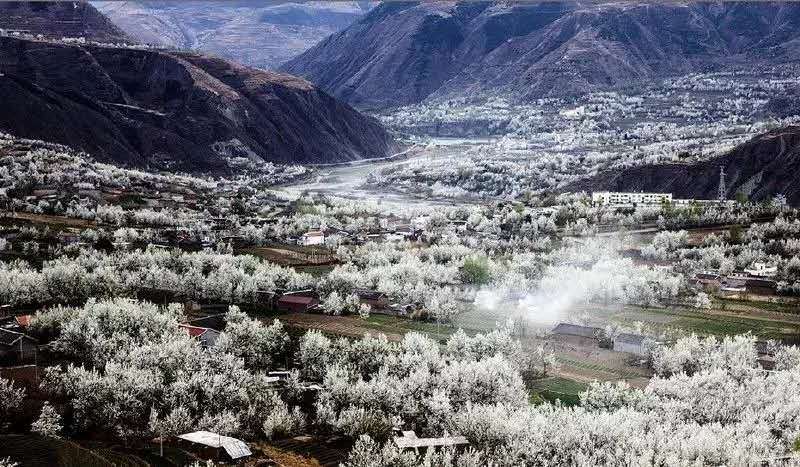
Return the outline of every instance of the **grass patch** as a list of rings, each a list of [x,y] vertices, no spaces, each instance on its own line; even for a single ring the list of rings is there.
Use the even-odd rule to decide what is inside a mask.
[[[534,400],[539,398],[552,403],[559,399],[563,405],[572,406],[579,404],[579,394],[587,388],[587,384],[560,377],[548,377],[529,382],[529,386],[531,391],[531,396]]]
[[[329,265],[306,265],[290,266],[295,270],[300,273],[307,273],[316,278],[322,277],[328,274],[334,269],[335,265],[327,264]]]
[[[457,331],[457,328],[448,325],[442,324],[437,327],[436,322],[422,321],[397,317],[388,315],[376,314],[371,314],[364,322],[366,326],[381,331],[388,329],[401,332],[417,332],[425,334],[435,339],[439,336],[443,339],[447,338],[452,334]]]
[[[612,320],[619,322],[641,321],[655,328],[668,329],[679,329],[689,333],[695,333],[699,335],[706,335],[723,336],[741,334],[749,332],[762,339],[776,339],[788,341],[796,341],[800,335],[800,323],[795,323],[783,321],[772,321],[768,319],[749,318],[745,316],[746,311],[741,311],[742,316],[730,316],[718,314],[709,314],[686,308],[670,308],[666,309],[650,308],[646,309],[626,306],[623,313],[617,313],[611,316]],[[728,312],[740,312],[729,307]],[[732,303],[741,304],[744,302],[732,301]],[[753,302],[745,302],[749,305]]]
[[[800,306],[796,303],[779,303],[757,300],[745,300],[726,298],[714,298],[714,304],[715,308],[731,311],[746,311],[749,309],[757,309],[765,311],[792,314],[800,314]]]
[[[265,443],[261,443],[257,447],[264,455],[268,457],[278,465],[288,467],[320,467],[321,465],[318,460],[283,450]]]

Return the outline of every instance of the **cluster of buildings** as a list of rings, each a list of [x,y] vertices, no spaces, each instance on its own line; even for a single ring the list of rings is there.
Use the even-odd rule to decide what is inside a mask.
[[[552,337],[557,341],[581,347],[599,347],[603,346],[608,347],[615,351],[628,353],[640,357],[645,358],[649,357],[652,346],[656,344],[653,340],[639,334],[623,333],[611,338],[607,337],[605,331],[600,328],[566,323],[559,323],[551,332]]]
[[[331,228],[309,230],[296,239],[297,244],[303,246],[326,245],[326,238],[337,237],[339,242],[358,245],[362,245],[368,242],[392,242],[424,240],[424,233],[425,219],[414,219],[410,222],[386,222],[382,225],[365,231],[354,234],[341,229]]]
[[[777,266],[764,262],[755,262],[752,266],[732,275],[724,275],[717,272],[704,272],[695,274],[690,280],[690,284],[699,289],[709,292],[730,296],[747,293],[762,295],[775,295],[778,287],[777,281],[773,278],[777,275]]]
[[[565,323],[559,323],[551,332],[552,338],[557,341],[580,347],[596,348],[601,347],[609,348],[614,351],[630,354],[643,359],[648,359],[655,348],[663,344],[643,335],[624,332],[610,338],[601,328]],[[772,370],[775,366],[775,357],[778,344],[766,341],[756,341],[757,362],[764,370]]]

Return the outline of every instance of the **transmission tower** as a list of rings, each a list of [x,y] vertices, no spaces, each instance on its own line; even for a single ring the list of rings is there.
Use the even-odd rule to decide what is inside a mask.
[[[727,192],[726,185],[726,179],[725,181],[726,174],[723,167],[721,165],[720,170],[720,177],[718,191],[718,201],[725,201]]]

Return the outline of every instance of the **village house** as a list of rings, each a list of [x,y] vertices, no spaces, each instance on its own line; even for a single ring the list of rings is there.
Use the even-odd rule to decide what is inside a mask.
[[[554,339],[560,342],[581,346],[598,346],[600,338],[604,332],[600,328],[564,323],[559,323],[552,331],[552,335]]]
[[[31,315],[20,315],[16,316],[9,314],[6,316],[0,316],[0,328],[20,333],[26,333],[31,321]]]
[[[76,233],[60,231],[57,236],[60,244],[67,245],[77,244],[81,242],[80,235]]]
[[[774,295],[777,290],[777,282],[773,279],[763,277],[745,276],[741,275],[729,276],[724,276],[712,273],[697,273],[690,281],[691,285],[709,292],[714,292],[719,291],[727,295],[747,292],[762,295]]]
[[[287,293],[282,295],[278,300],[276,304],[276,310],[283,312],[307,312],[316,307],[319,303],[318,298],[310,293],[304,293]]]
[[[19,327],[25,331],[27,331],[31,323],[32,316],[27,314],[25,315],[19,315],[14,318],[16,323]]]
[[[411,316],[415,313],[419,312],[422,308],[421,304],[413,303],[391,303],[385,310],[388,314],[392,314],[397,316],[406,317]]]
[[[386,294],[374,290],[364,289],[358,289],[354,291],[358,297],[361,304],[367,304],[373,309],[385,309],[390,305]]]
[[[698,273],[690,280],[690,284],[702,289],[709,291],[719,289],[722,283],[723,277],[718,274],[712,273]]]
[[[226,325],[226,313],[218,313],[205,316],[201,316],[185,320],[183,324],[204,328],[208,328],[217,331],[223,331]]]
[[[409,240],[414,241],[418,240],[422,234],[422,230],[415,229],[410,223],[406,225],[400,226],[395,229],[395,233],[404,237]]]
[[[321,245],[325,245],[325,236],[323,232],[318,230],[310,231],[303,234],[300,238],[298,242],[299,244],[304,246]]]
[[[184,434],[178,436],[179,439],[190,445],[199,452],[200,457],[210,460],[240,462],[245,458],[251,456],[252,453],[247,444],[236,438],[221,435],[216,433],[205,431],[198,431]]]
[[[767,262],[755,261],[750,268],[746,268],[744,272],[752,276],[757,277],[771,278],[777,275],[777,269],[778,271],[777,265],[765,263]]]
[[[738,279],[730,278],[725,278],[722,282],[719,289],[722,294],[727,295],[733,295],[747,292],[746,285],[746,281]]]
[[[776,347],[773,343],[766,341],[757,341],[755,346],[757,354],[757,361],[761,368],[767,370],[774,370],[776,361],[775,355],[776,353]]]
[[[16,363],[32,361],[36,359],[37,351],[37,341],[33,338],[22,333],[2,328],[0,328],[0,362],[9,363]]]
[[[400,242],[406,240],[406,237],[400,234],[396,233],[387,233],[383,234],[383,240],[387,242],[394,243]]]
[[[613,350],[619,352],[624,352],[633,354],[642,357],[647,357],[649,353],[648,339],[644,336],[636,334],[622,333],[613,338]]]
[[[435,438],[419,438],[414,431],[403,431],[401,436],[394,437],[394,442],[400,450],[407,449],[412,449],[418,453],[420,449],[451,447],[463,447],[470,444],[464,436],[446,436]]]
[[[203,327],[186,324],[179,324],[179,327],[185,331],[190,337],[198,339],[200,341],[203,348],[209,348],[215,345],[216,342],[220,335],[220,332],[210,328]]]
[[[746,283],[747,291],[753,293],[761,295],[772,295],[776,294],[778,285],[776,281],[771,279],[759,278],[751,278],[745,278]]]

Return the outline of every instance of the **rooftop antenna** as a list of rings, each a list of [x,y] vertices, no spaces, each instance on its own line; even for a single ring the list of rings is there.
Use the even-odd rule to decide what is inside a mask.
[[[723,166],[720,166],[720,177],[718,191],[718,201],[725,201],[727,189],[726,188],[726,174]]]

